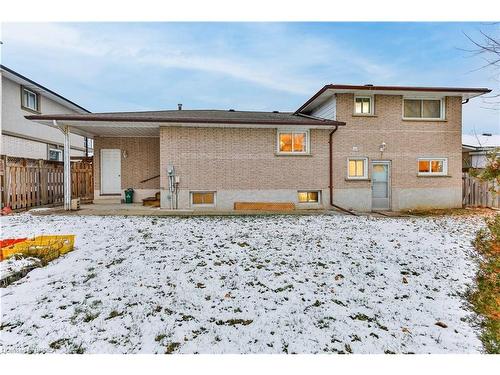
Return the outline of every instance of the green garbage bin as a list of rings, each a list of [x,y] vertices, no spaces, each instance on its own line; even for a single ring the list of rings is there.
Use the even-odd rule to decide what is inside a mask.
[[[133,203],[133,199],[134,191],[132,188],[129,188],[125,190],[125,203]]]

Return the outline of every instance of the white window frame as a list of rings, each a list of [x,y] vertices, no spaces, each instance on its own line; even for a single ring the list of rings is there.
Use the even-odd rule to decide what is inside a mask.
[[[320,204],[321,200],[321,191],[319,190],[298,190],[297,193],[297,200],[298,204],[304,205],[305,204]],[[305,202],[301,202],[299,199],[299,194],[302,193],[310,193],[313,192],[317,193],[318,199],[317,201],[313,201],[309,202],[310,201]]]
[[[374,96],[372,95],[354,95],[354,99],[353,103],[354,103],[353,113],[354,115],[363,116],[369,116],[374,114]],[[356,112],[356,99],[359,99],[357,98],[365,99],[369,99],[370,101],[370,112],[366,113],[360,112],[361,113]]]
[[[50,161],[63,161],[63,150],[51,147],[49,147],[47,155],[47,159]],[[50,152],[53,151],[54,151],[58,153],[60,157],[56,160],[50,159]]]
[[[347,167],[347,172],[346,170],[347,179],[352,180],[367,180],[368,178],[368,157],[349,157],[348,156],[346,165]],[[363,165],[363,176],[350,176],[349,173],[349,162],[352,161],[357,161],[360,160],[364,161]]]
[[[417,159],[417,175],[420,176],[447,176],[448,174],[448,158],[444,157],[422,157]],[[419,169],[419,162],[421,161],[429,161],[429,166],[431,166],[432,161],[442,161],[443,163],[443,172],[431,172],[433,171],[425,172],[420,172]]]
[[[402,102],[402,120],[431,121],[439,121],[445,119],[445,97],[420,97],[408,96],[404,96]],[[427,100],[440,100],[440,117],[433,118],[417,117],[405,117],[405,100],[418,100],[422,101]],[[421,113],[423,113],[423,101],[421,104]]]
[[[204,190],[197,190],[195,191],[191,191],[189,192],[190,196],[190,203],[191,207],[215,207],[217,202],[217,195],[216,191],[210,190],[202,191]],[[214,201],[213,204],[197,204],[193,203],[193,194],[195,194],[196,193],[213,193],[214,197]]]
[[[307,129],[281,129],[277,131],[276,150],[277,154],[286,155],[306,155],[310,154],[310,131]],[[284,151],[280,151],[280,134],[292,134],[292,149],[293,145],[294,134],[305,134],[305,151],[289,151],[291,152]]]
[[[34,91],[22,86],[21,89],[21,100],[22,108],[37,112],[39,112],[40,105],[39,100],[39,94]],[[29,107],[27,102],[25,100],[25,92],[34,95],[35,99],[35,108],[33,108]]]

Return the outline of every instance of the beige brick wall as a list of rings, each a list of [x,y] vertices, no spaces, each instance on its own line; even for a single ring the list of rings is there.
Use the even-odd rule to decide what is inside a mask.
[[[461,97],[447,97],[445,107],[446,121],[414,121],[402,120],[402,96],[375,95],[375,116],[353,116],[353,94],[339,94],[337,98],[337,120],[346,122],[347,126],[339,128],[333,138],[334,176],[334,188],[350,189],[370,187],[370,181],[346,181],[348,156],[360,156],[367,157],[371,160],[390,160],[392,164],[392,188],[414,188],[461,187]],[[417,161],[418,157],[448,157],[448,173],[450,177],[417,177]],[[386,142],[386,150],[382,155],[379,151],[379,145]],[[353,151],[353,147],[357,147],[358,151]]]
[[[328,130],[310,130],[311,156],[276,156],[276,129],[203,128],[185,127],[162,127],[160,131],[160,145],[161,159],[160,164],[162,189],[167,187],[166,169],[169,164],[173,164],[180,179],[180,189],[199,190],[246,190],[257,189],[261,190],[276,189],[324,189],[328,187]]]
[[[276,155],[276,129],[161,127],[160,138],[95,138],[96,191],[99,189],[99,156],[101,148],[117,148],[127,151],[128,159],[122,159],[122,188],[132,187],[138,189],[158,188],[167,189],[166,166],[173,164],[180,179],[181,198],[180,207],[189,208],[189,190],[214,190],[218,192],[218,207],[231,208],[233,198],[237,196],[245,200],[254,197],[258,200],[276,195],[280,199],[291,200],[296,199],[296,190],[305,189],[323,190],[322,202],[328,208],[329,161],[328,156],[328,137],[330,130],[310,130],[310,142],[311,156],[288,156]],[[402,121],[402,97],[377,95],[375,99],[375,115],[370,117],[364,116],[353,116],[353,95],[342,94],[337,97],[337,119],[348,123],[333,135],[333,170],[334,198],[337,203],[362,210],[369,210],[371,206],[371,181],[347,181],[347,156],[360,156],[375,160],[390,160],[392,167],[392,209],[436,206],[453,207],[460,205],[461,177],[461,97],[447,97],[445,103],[446,119],[442,121]],[[417,177],[417,161],[419,157],[448,157],[448,177]],[[161,173],[161,178],[142,184],[138,181]],[[378,148],[382,142],[386,142],[386,150],[381,154]]]
[[[124,189],[131,187],[135,189],[159,189],[159,178],[154,179],[144,183],[139,182],[143,180],[160,174],[160,156],[159,137],[142,137],[134,138],[126,137],[120,138],[116,137],[96,137],[94,140],[94,159],[95,191],[100,190],[100,149],[119,149],[122,151],[121,166],[121,187]],[[123,158],[123,151],[126,151],[127,158]]]

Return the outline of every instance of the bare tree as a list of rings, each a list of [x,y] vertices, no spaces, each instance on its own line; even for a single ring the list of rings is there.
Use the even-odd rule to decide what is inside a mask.
[[[489,69],[493,70],[495,80],[500,83],[500,24],[494,23],[489,26],[493,26],[493,31],[478,30],[480,34],[476,39],[465,33],[464,34],[473,45],[472,49],[465,49],[474,55],[482,57],[485,62],[485,64],[477,69]],[[484,98],[491,101],[485,100],[486,103],[493,105],[491,109],[500,109],[500,93],[494,93]]]

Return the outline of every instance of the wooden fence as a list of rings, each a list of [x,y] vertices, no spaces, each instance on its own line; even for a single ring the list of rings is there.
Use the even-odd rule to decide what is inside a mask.
[[[63,203],[64,195],[64,184],[63,180],[64,170],[62,162],[21,158],[5,156],[0,157],[0,182],[2,207],[9,206],[13,209],[19,209],[51,204],[58,205]],[[72,186],[72,198],[80,197],[84,202],[91,202],[93,198],[93,166],[91,158],[71,162]]]
[[[481,207],[500,208],[500,194],[495,194],[491,191],[491,187],[495,187],[495,190],[500,193],[499,186],[497,186],[492,182],[484,182],[476,178],[471,176],[467,173],[463,173],[463,183],[462,194],[463,200],[462,202],[464,206],[477,207]]]

